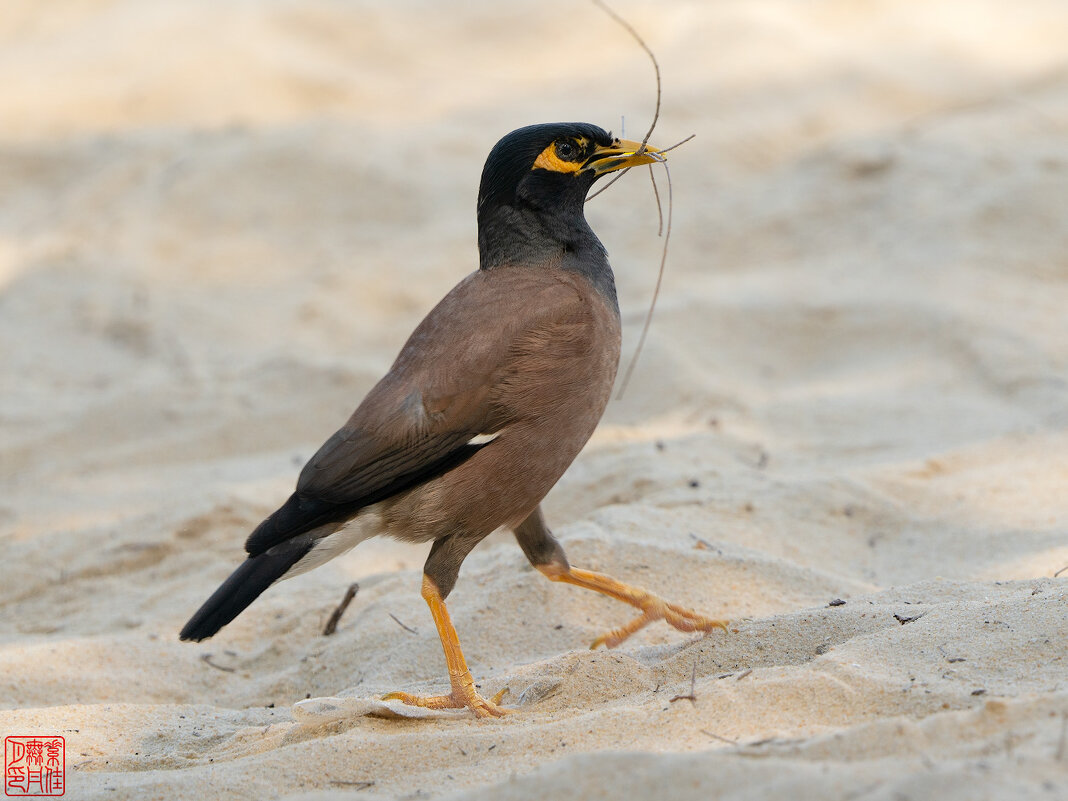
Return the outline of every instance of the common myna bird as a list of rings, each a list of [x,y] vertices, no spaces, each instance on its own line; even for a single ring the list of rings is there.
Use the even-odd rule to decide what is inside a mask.
[[[613,274],[605,250],[584,217],[584,201],[593,183],[608,172],[664,160],[657,149],[618,139],[592,124],[555,123],[526,126],[507,135],[491,150],[483,171],[477,204],[479,269],[462,280],[418,325],[384,378],[372,389],[347,422],[305,465],[291,497],[252,532],[245,545],[248,557],[192,617],[180,633],[181,639],[200,641],[217,633],[274,582],[312,569],[373,536],[385,534],[411,542],[432,542],[421,585],[443,646],[452,689],[448,696],[420,697],[398,692],[385,697],[429,708],[469,708],[480,716],[500,716],[507,710],[477,693],[444,601],[455,585],[462,561],[480,541],[500,526],[511,529],[529,561],[548,578],[595,590],[640,609],[640,617],[598,638],[593,645],[614,646],[657,618],[684,632],[704,631],[727,626],[600,574],[571,567],[560,545],[547,528],[539,504],[590,438],[608,402],[619,360],[621,328]]]

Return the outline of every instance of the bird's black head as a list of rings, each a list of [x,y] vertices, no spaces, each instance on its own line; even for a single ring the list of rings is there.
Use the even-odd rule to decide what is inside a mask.
[[[663,160],[656,149],[633,142],[617,139],[600,127],[586,123],[547,123],[520,128],[503,137],[490,152],[483,171],[478,200],[479,243],[483,269],[505,262],[539,257],[542,250],[570,246],[588,238],[601,247],[585,222],[583,207],[588,191],[598,177],[612,171]]]

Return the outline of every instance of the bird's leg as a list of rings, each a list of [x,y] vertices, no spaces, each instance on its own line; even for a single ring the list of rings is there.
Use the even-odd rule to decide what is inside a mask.
[[[517,539],[531,563],[551,580],[567,583],[596,591],[640,609],[642,614],[630,622],[599,637],[591,645],[591,649],[603,645],[611,649],[648,624],[657,620],[663,620],[676,629],[687,632],[709,632],[717,628],[727,630],[727,621],[709,618],[675,604],[670,603],[640,588],[627,585],[603,574],[570,567],[562,548],[546,527],[539,506],[515,531]]]
[[[424,575],[422,594],[430,609],[443,647],[452,687],[451,694],[438,696],[418,696],[403,692],[394,692],[384,696],[384,700],[395,699],[411,705],[434,709],[461,708],[467,707],[480,717],[502,716],[508,712],[497,705],[507,690],[503,690],[491,700],[484,699],[477,691],[460,645],[457,634],[437,586],[429,576]]]
[[[389,693],[384,699],[396,699],[412,705],[436,709],[469,707],[479,717],[501,717],[509,712],[498,705],[506,690],[487,700],[477,692],[444,601],[455,584],[462,561],[481,538],[455,534],[436,540],[424,566],[422,596],[429,606],[443,648],[452,688],[449,695],[424,697],[402,692]]]
[[[591,645],[591,650],[600,646],[614,647],[645,626],[657,620],[663,620],[678,630],[686,632],[702,631],[709,632],[717,628],[727,630],[728,621],[708,618],[684,607],[666,601],[640,588],[624,584],[606,575],[554,563],[535,566],[551,580],[563,582],[596,591],[640,609],[643,614],[623,626],[612,630],[597,638]]]

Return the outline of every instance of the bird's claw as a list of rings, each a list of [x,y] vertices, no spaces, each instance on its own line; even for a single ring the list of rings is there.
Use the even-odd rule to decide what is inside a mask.
[[[728,621],[708,618],[693,611],[665,601],[652,595],[648,595],[641,600],[639,607],[643,610],[641,615],[623,626],[612,630],[595,639],[589,648],[592,650],[602,646],[613,648],[619,645],[633,634],[656,620],[663,620],[679,631],[688,632],[700,631],[707,633],[717,628],[728,631]]]
[[[500,702],[509,691],[507,686],[489,699],[484,698],[472,687],[459,686],[454,688],[451,694],[436,696],[419,696],[400,691],[392,692],[382,696],[382,700],[398,700],[409,705],[432,709],[457,709],[468,708],[480,718],[502,717],[515,711],[499,706]]]

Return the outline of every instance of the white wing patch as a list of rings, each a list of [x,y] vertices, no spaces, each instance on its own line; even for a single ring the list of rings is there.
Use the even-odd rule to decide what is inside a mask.
[[[485,445],[495,440],[502,432],[498,431],[487,434],[479,434],[469,440],[466,444],[469,445]]]

